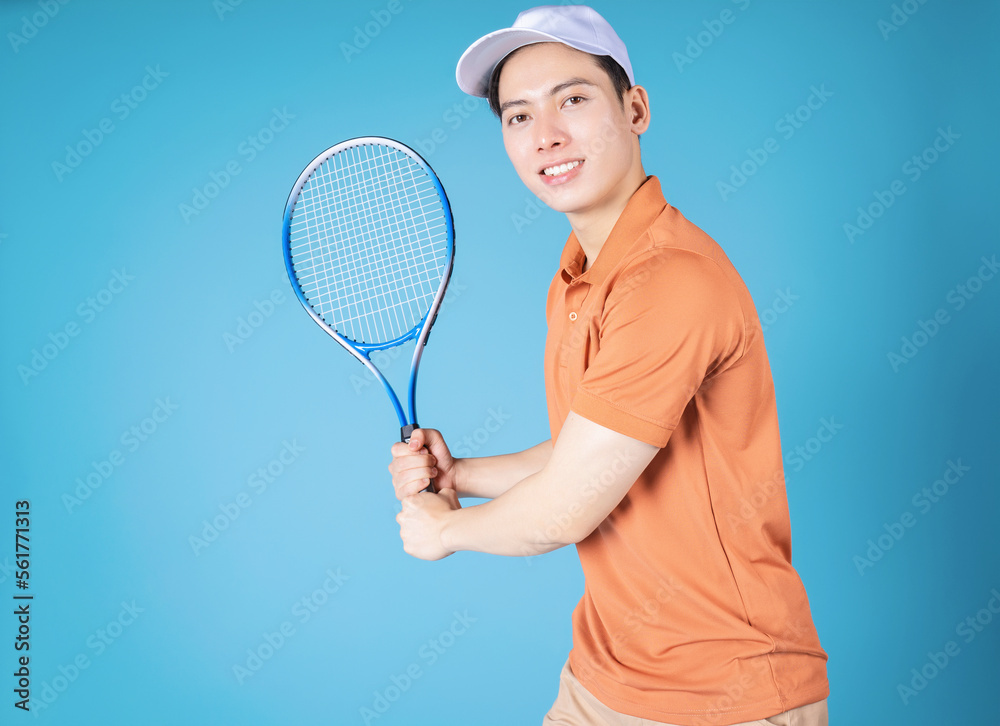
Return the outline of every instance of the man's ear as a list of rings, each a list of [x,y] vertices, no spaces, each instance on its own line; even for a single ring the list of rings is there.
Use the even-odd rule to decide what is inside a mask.
[[[626,91],[623,99],[626,112],[633,132],[637,135],[641,135],[648,129],[650,122],[650,109],[648,95],[644,87],[636,85]]]

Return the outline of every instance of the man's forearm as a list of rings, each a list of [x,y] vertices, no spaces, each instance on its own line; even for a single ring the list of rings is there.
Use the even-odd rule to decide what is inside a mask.
[[[548,461],[552,451],[552,441],[548,440],[529,449],[511,454],[487,457],[456,459],[458,473],[456,479],[459,497],[474,497],[492,499],[498,497],[507,491],[517,483],[542,470]]]
[[[447,549],[453,551],[473,551],[506,556],[528,556],[546,553],[575,541],[569,528],[552,526],[555,520],[551,513],[562,510],[560,503],[547,495],[548,491],[542,484],[541,479],[545,474],[541,472],[531,475],[492,501],[450,512],[448,521],[441,532],[441,543]]]
[[[545,553],[582,540],[591,534],[619,504],[660,449],[654,445],[628,436],[590,421],[571,411],[562,427],[559,441],[546,454],[547,462],[541,470],[517,482],[501,495],[480,505],[442,512],[436,534],[438,547],[448,553],[464,550],[511,556],[521,556]]]

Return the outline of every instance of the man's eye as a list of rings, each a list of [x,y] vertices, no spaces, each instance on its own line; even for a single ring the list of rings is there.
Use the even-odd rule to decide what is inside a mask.
[[[587,99],[581,96],[574,96],[567,99],[566,103],[570,105],[577,105]]]
[[[512,116],[508,120],[508,125],[514,125],[523,122],[527,115],[521,114],[517,114]]]

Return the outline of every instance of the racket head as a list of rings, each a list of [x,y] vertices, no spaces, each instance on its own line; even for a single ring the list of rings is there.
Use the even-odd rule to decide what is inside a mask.
[[[298,298],[316,322],[336,339],[367,357],[370,352],[392,347],[414,338],[426,338],[450,276],[454,252],[454,227],[450,205],[441,183],[427,162],[410,148],[390,138],[370,136],[346,140],[322,152],[301,173],[289,195],[284,212],[283,233],[286,268]]]
[[[387,137],[367,136],[346,140],[322,152],[302,171],[289,193],[283,217],[283,247],[286,269],[297,297],[314,321],[374,374],[390,397],[402,426],[415,423],[415,384],[418,363],[450,278],[454,253],[454,227],[451,209],[444,188],[428,163],[408,146]],[[396,346],[413,339],[417,340],[410,372],[409,420],[391,386],[370,360],[370,353]]]

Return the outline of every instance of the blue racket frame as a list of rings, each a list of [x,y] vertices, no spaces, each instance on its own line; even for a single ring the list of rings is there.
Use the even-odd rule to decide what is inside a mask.
[[[301,305],[320,327],[368,369],[383,386],[396,412],[401,428],[401,440],[408,441],[412,430],[417,427],[415,391],[419,363],[431,329],[435,321],[449,281],[454,261],[454,225],[450,205],[444,189],[433,169],[419,154],[400,142],[386,137],[366,136],[346,140],[329,148],[314,159],[303,171],[294,184],[286,202],[283,219],[283,249],[286,269],[293,289]],[[310,305],[298,282],[293,265],[291,246],[291,219],[295,204],[304,185],[320,165],[342,150],[366,144],[376,144],[392,147],[405,154],[425,170],[438,192],[443,208],[447,231],[446,268],[432,303],[427,312],[414,327],[394,340],[377,344],[357,343],[346,338],[333,329]],[[417,339],[409,372],[408,417],[394,389],[370,359],[372,353],[400,345],[412,339]]]

